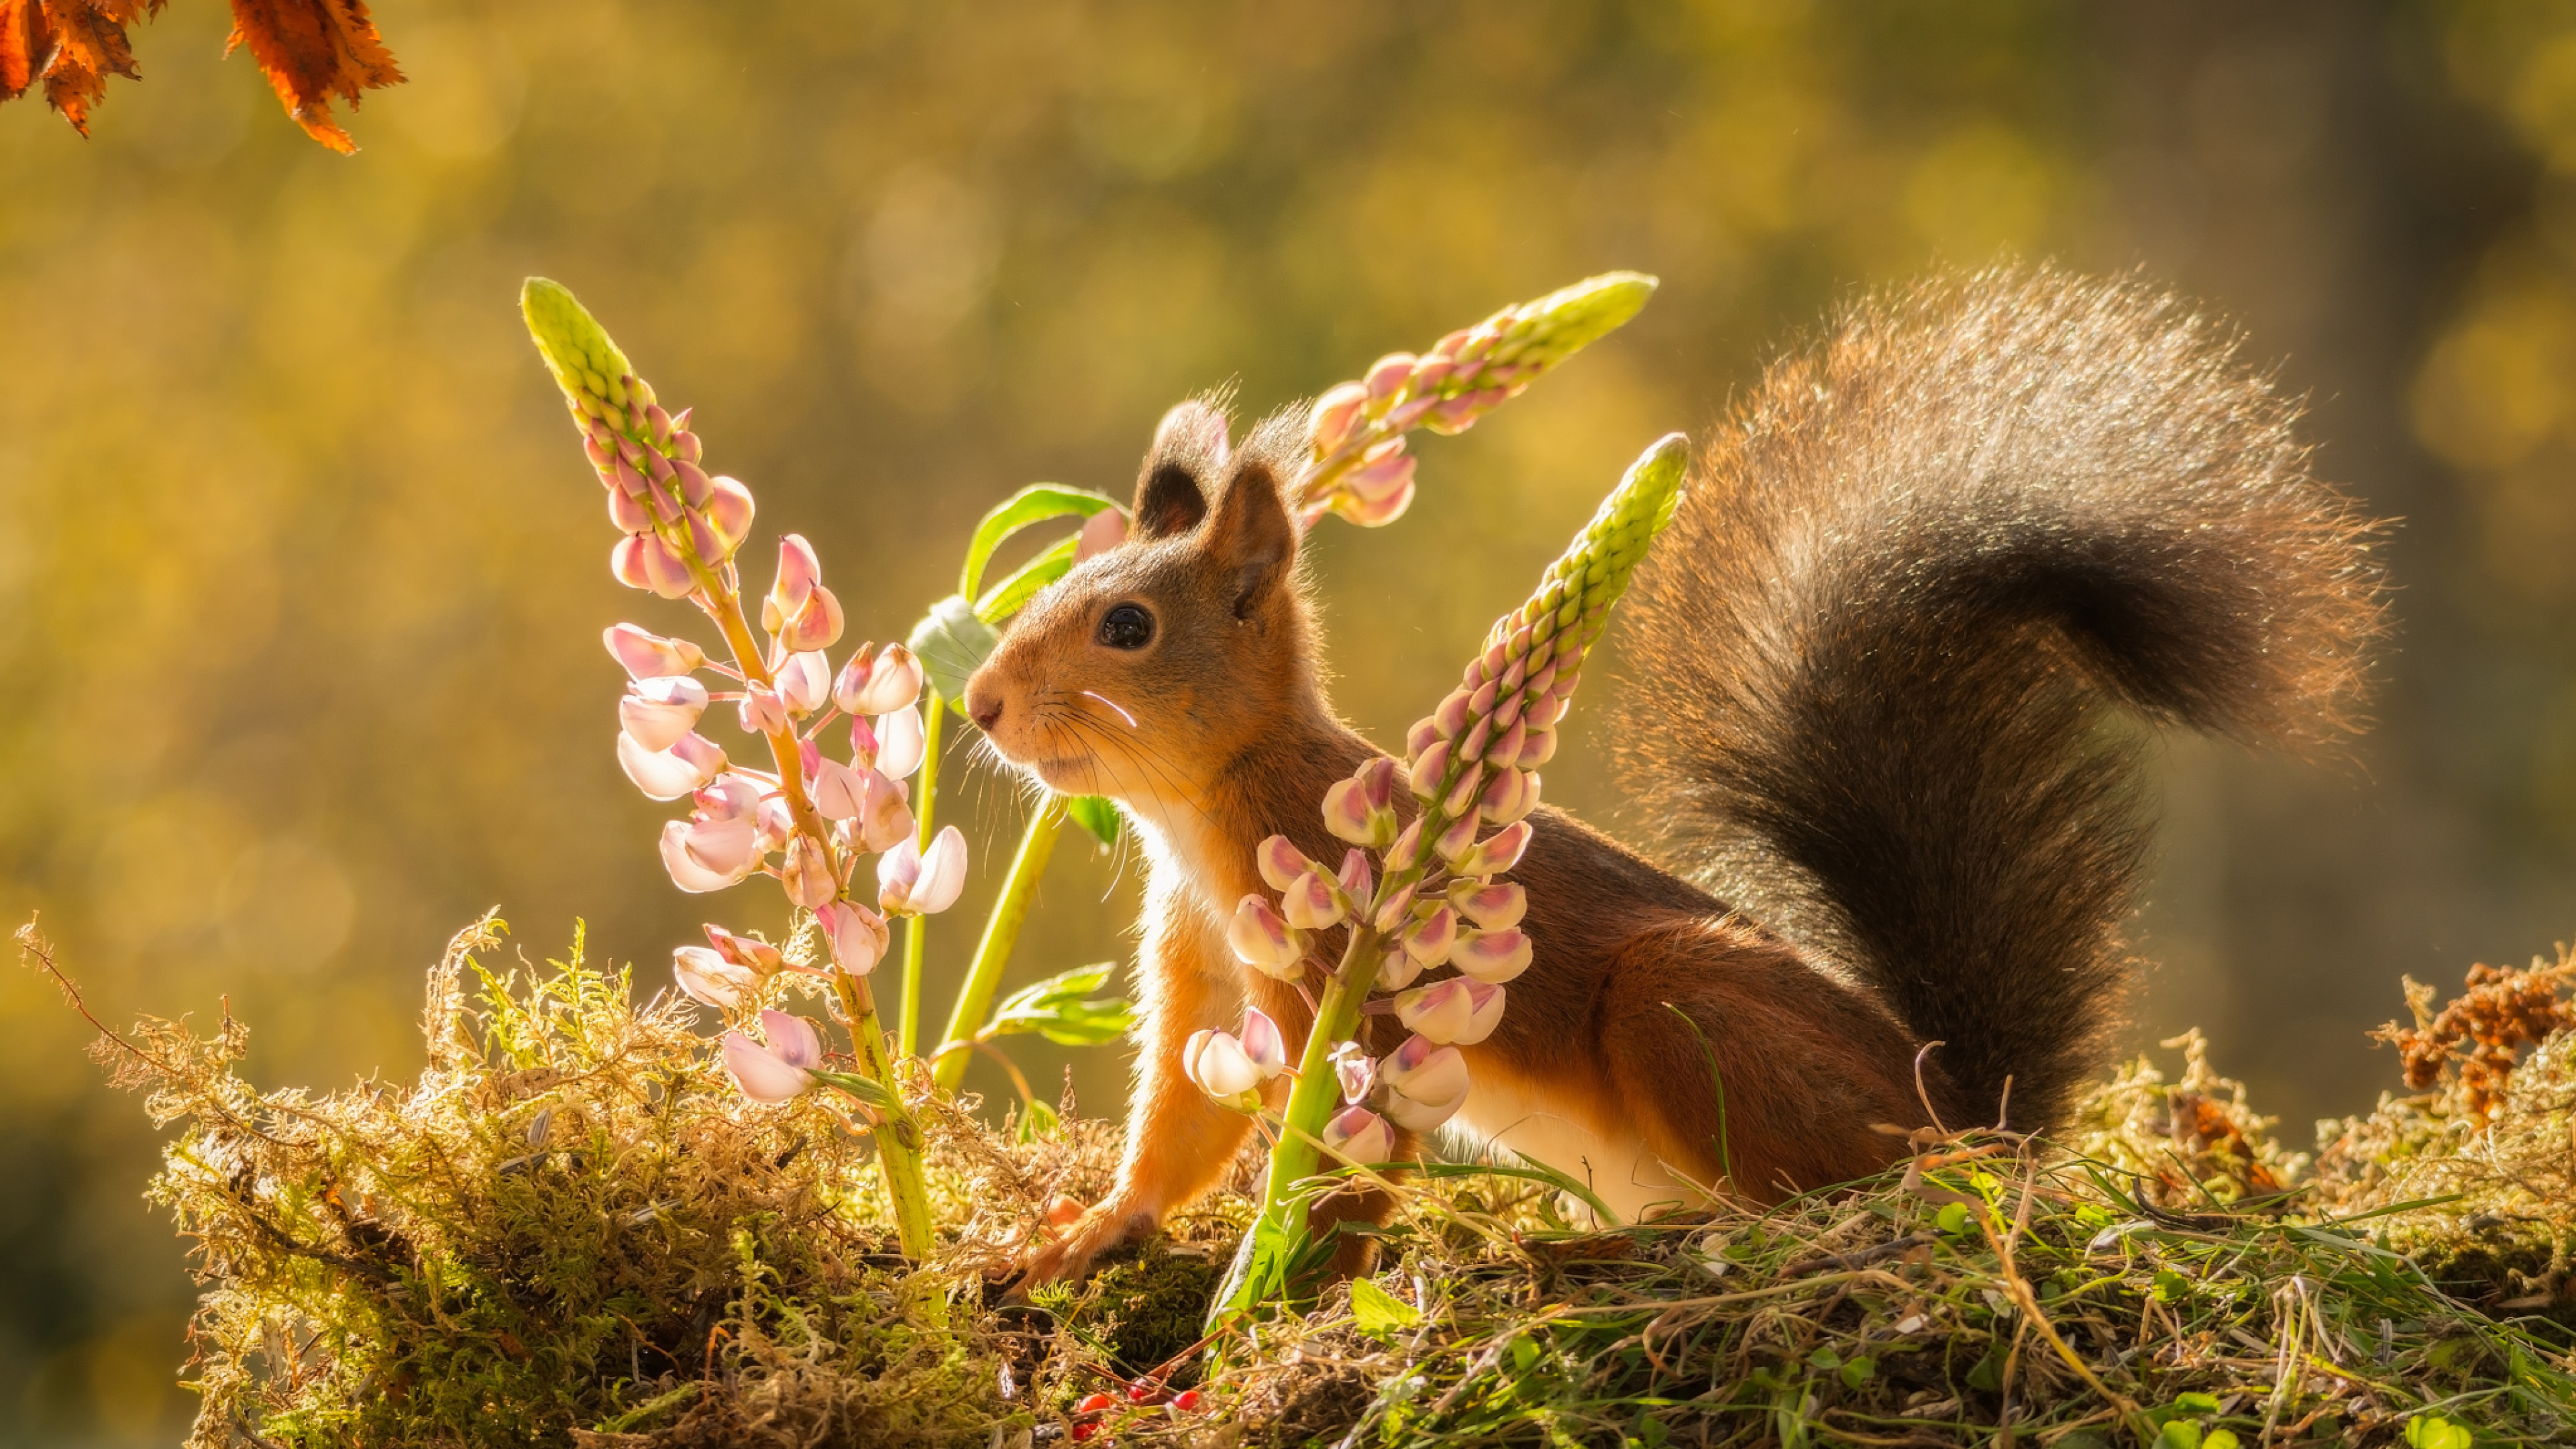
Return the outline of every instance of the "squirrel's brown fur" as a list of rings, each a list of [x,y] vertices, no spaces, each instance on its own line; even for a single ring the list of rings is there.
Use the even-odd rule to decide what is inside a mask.
[[[2227,343],[2158,291],[2037,270],[1945,280],[1855,304],[1814,351],[1780,362],[1712,445],[1625,611],[1632,680],[1619,702],[1622,771],[1668,824],[1664,847],[1687,881],[1544,805],[1520,866],[1537,953],[1493,1036],[1467,1052],[1474,1086],[1461,1126],[1583,1178],[1623,1213],[1690,1198],[1697,1183],[1764,1198],[1867,1174],[1900,1149],[1883,1124],[1991,1121],[2036,1128],[2054,1121],[2116,1021],[2140,850],[2132,750],[2101,728],[2106,698],[2156,718],[2298,742],[2328,737],[2361,684],[2360,648],[2378,629],[2377,576],[2350,505],[2308,477],[2288,404],[2232,361]],[[1300,1042],[1311,1018],[1295,992],[1232,961],[1223,923],[1258,880],[1253,847],[1278,832],[1320,860],[1340,856],[1317,811],[1325,790],[1377,750],[1335,717],[1321,689],[1284,487],[1303,458],[1301,427],[1275,418],[1230,455],[1219,415],[1190,403],[1168,415],[1138,481],[1135,536],[1035,598],[970,685],[967,708],[1001,751],[1055,788],[1118,798],[1145,840],[1151,869],[1139,984],[1143,1036],[1126,1153],[1113,1196],[1031,1256],[1036,1275],[1075,1271],[1207,1188],[1249,1130],[1184,1079],[1179,1050],[1194,1029],[1232,1025],[1249,999]],[[1140,649],[1104,643],[1102,619],[1123,604],[1149,612],[1153,637]],[[1344,1194],[1320,1221],[1382,1214],[1383,1202]],[[1397,1037],[1376,1017],[1363,1044],[1382,1053]]]

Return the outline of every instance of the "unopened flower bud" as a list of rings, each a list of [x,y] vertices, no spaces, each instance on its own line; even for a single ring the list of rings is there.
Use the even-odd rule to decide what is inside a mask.
[[[603,642],[611,654],[634,680],[688,674],[706,663],[703,651],[688,640],[655,635],[633,624],[620,623],[604,631]]]
[[[1376,1064],[1356,1042],[1347,1040],[1339,1043],[1331,1050],[1328,1058],[1334,1071],[1343,1102],[1354,1105],[1363,1104],[1375,1089],[1377,1082]]]
[[[1449,902],[1478,926],[1487,929],[1501,929],[1517,926],[1526,914],[1527,898],[1522,885],[1461,878],[1446,889]]]
[[[724,767],[725,758],[721,748],[699,736],[685,732],[665,750],[650,750],[630,732],[620,730],[617,747],[618,762],[632,783],[651,800],[673,800],[692,793],[714,780]]]
[[[890,643],[872,658],[863,649],[853,656],[834,684],[834,699],[843,712],[855,716],[877,716],[910,709],[919,699],[923,678],[920,662],[910,649],[901,643]]]
[[[1452,755],[1452,742],[1444,737],[1416,756],[1410,772],[1409,785],[1415,795],[1427,800],[1437,799],[1441,796]]]
[[[613,485],[605,491],[610,521],[621,534],[634,534],[648,531],[655,525],[652,513],[629,494]]]
[[[684,946],[675,949],[673,967],[675,982],[684,995],[702,1004],[722,1010],[732,1010],[740,1005],[744,994],[757,986],[760,977],[750,969],[729,961],[708,947]]]
[[[1417,460],[1407,453],[1391,450],[1385,456],[1351,471],[1341,479],[1341,485],[1365,504],[1383,501],[1411,487],[1415,477]],[[1410,403],[1388,419],[1391,425],[1401,426],[1400,418]],[[1400,447],[1402,439],[1395,440]]]
[[[754,972],[764,977],[785,969],[787,963],[778,948],[758,939],[740,935],[708,922],[702,927],[714,952],[727,962]]]
[[[816,813],[829,821],[857,820],[865,811],[867,802],[866,767],[855,767],[819,755],[806,766],[812,803]]]
[[[775,673],[774,689],[790,716],[803,716],[819,710],[830,697],[831,675],[828,658],[818,649],[789,654]],[[814,597],[820,598],[823,591],[817,590]]]
[[[768,601],[782,615],[792,615],[803,606],[821,576],[820,561],[810,543],[799,534],[789,534],[781,537],[778,570]]]
[[[1530,824],[1524,819],[1505,827],[1476,845],[1472,850],[1448,859],[1453,874],[1464,877],[1486,877],[1509,871],[1518,863],[1532,836]]]
[[[712,480],[694,461],[682,458],[672,460],[669,465],[675,476],[674,481],[684,502],[691,508],[705,508],[711,500],[713,493]]]
[[[1463,859],[1474,846],[1481,827],[1481,818],[1472,812],[1453,819],[1430,844],[1434,854],[1445,863]]]
[[[650,677],[634,681],[619,707],[621,728],[647,751],[666,750],[691,731],[707,705],[708,693],[698,681],[684,674]]]
[[[1341,923],[1345,913],[1340,895],[1334,886],[1316,873],[1308,872],[1299,876],[1282,895],[1282,914],[1292,927],[1308,931],[1329,929]]]
[[[1256,849],[1255,858],[1257,868],[1264,880],[1273,890],[1286,891],[1302,876],[1319,872],[1322,867],[1306,857],[1283,835],[1275,834],[1264,839]]]
[[[1418,817],[1400,832],[1396,840],[1385,852],[1385,867],[1391,872],[1406,870],[1419,863],[1421,859],[1423,820]]]
[[[1398,394],[1411,379],[1417,358],[1411,353],[1393,353],[1381,358],[1367,370],[1363,385],[1370,412],[1378,412]]]
[[[861,812],[853,823],[859,847],[868,852],[881,852],[918,833],[915,818],[909,809],[906,788],[873,768],[863,768],[858,771],[865,787]]]
[[[1470,1086],[1469,1071],[1462,1053],[1453,1046],[1445,1046],[1419,1034],[1409,1037],[1379,1063],[1379,1077],[1394,1090],[1422,1102],[1440,1102],[1463,1098]]]
[[[851,976],[866,976],[882,958],[888,946],[889,932],[885,918],[855,902],[839,898],[827,902],[816,911],[817,922],[830,946],[836,969]]]
[[[1517,927],[1495,930],[1470,930],[1459,934],[1448,961],[1461,972],[1477,980],[1497,984],[1507,982],[1522,974],[1533,960],[1534,948],[1530,938]]]
[[[1456,914],[1444,904],[1429,911],[1405,930],[1401,941],[1406,953],[1426,967],[1439,965],[1452,959],[1453,948],[1458,936]]]
[[[1407,885],[1377,904],[1370,924],[1380,935],[1395,935],[1409,918],[1409,910],[1415,894],[1416,886]]]
[[[967,866],[967,849],[962,835],[953,825],[942,828],[928,849],[919,848],[917,837],[906,839],[879,857],[880,904],[889,914],[922,915],[939,913],[953,905],[962,890]]]
[[[1376,989],[1392,992],[1403,991],[1417,979],[1425,968],[1399,945],[1385,951],[1380,960],[1373,982]]]
[[[1466,729],[1470,717],[1473,691],[1463,686],[1445,697],[1431,718],[1440,737],[1455,738]]]
[[[1374,893],[1374,879],[1367,854],[1357,847],[1346,852],[1336,883],[1355,914],[1361,910]]]
[[[734,478],[720,475],[712,479],[710,499],[701,512],[730,556],[747,537],[756,512],[753,498],[747,487]]]
[[[612,552],[612,571],[619,580],[631,587],[651,591],[663,598],[676,599],[687,597],[697,586],[686,565],[656,534],[636,533],[621,539]]]
[[[1393,1000],[1397,1016],[1405,1026],[1437,1043],[1471,1045],[1482,1042],[1498,1024],[1504,1008],[1504,988],[1460,975],[1398,994]]]
[[[892,779],[908,778],[921,767],[925,756],[926,743],[921,713],[915,709],[903,708],[875,718],[872,728],[876,743],[875,768]]]
[[[1394,839],[1399,827],[1392,800],[1397,769],[1394,760],[1380,755],[1365,762],[1351,778],[1333,784],[1325,798],[1323,812],[1327,827],[1336,837],[1358,845],[1382,849]]]
[[[1539,800],[1539,777],[1535,771],[1504,769],[1497,772],[1478,797],[1477,806],[1484,821],[1495,824],[1510,824],[1527,816]]]
[[[1368,397],[1368,389],[1361,383],[1346,382],[1333,387],[1317,399],[1310,414],[1310,444],[1317,458],[1330,453],[1348,438]]]
[[[1469,755],[1461,764],[1441,804],[1442,814],[1471,817],[1477,814],[1476,803],[1482,790],[1484,767]]]
[[[1128,537],[1128,523],[1124,513],[1114,505],[1100,510],[1089,518],[1078,533],[1074,561],[1078,563],[1116,548]]]
[[[1304,933],[1295,928],[1262,896],[1256,893],[1244,895],[1228,925],[1228,942],[1238,959],[1275,978],[1290,981],[1303,979],[1303,962],[1310,944]]]
[[[815,910],[833,898],[838,888],[826,848],[810,836],[799,833],[788,842],[781,874],[782,884],[790,900],[808,910]]]
[[[1393,1128],[1377,1114],[1363,1107],[1346,1107],[1326,1123],[1322,1139],[1327,1150],[1346,1163],[1365,1165],[1386,1162],[1394,1152]]]
[[[1558,733],[1555,729],[1533,728],[1527,733],[1514,765],[1521,770],[1532,770],[1547,763],[1552,759],[1556,749]]]
[[[1410,759],[1418,756],[1443,736],[1437,717],[1425,717],[1414,724],[1407,734],[1406,758]]]
[[[1369,528],[1382,527],[1399,519],[1407,511],[1416,491],[1416,486],[1409,474],[1391,491],[1371,498],[1349,490],[1336,490],[1327,502],[1329,511],[1358,527]]]

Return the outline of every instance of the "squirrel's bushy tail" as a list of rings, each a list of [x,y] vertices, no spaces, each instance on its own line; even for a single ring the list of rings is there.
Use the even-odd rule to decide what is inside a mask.
[[[2343,497],[2310,477],[2291,402],[2233,359],[2233,340],[2160,290],[2039,268],[1943,278],[1853,304],[1814,349],[1778,362],[1718,436],[1630,599],[1619,737],[1625,782],[1665,829],[1668,862],[1836,967],[1874,984],[1948,1072],[1954,1126],[1994,1120],[2009,1077],[2012,1125],[2050,1125],[2103,1053],[2130,974],[2121,928],[2133,909],[2146,837],[2138,812],[2135,732],[2106,728],[2104,705],[2244,737],[2313,744],[2344,730],[2366,677],[2362,648],[2380,629],[2379,572],[2363,546],[2372,528]]]

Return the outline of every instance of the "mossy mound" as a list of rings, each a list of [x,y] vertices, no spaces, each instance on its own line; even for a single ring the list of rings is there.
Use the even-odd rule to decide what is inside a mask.
[[[2532,976],[2516,973],[2523,1048],[2483,1051],[2474,1100],[2455,1076],[2331,1129],[2315,1163],[2284,1151],[2190,1038],[2178,1081],[2137,1063],[2097,1091],[2065,1145],[1978,1131],[1924,1141],[1885,1178],[1787,1202],[1595,1233],[1569,1223],[1550,1184],[1503,1170],[1414,1184],[1383,1236],[1382,1269],[1307,1306],[1202,1339],[1204,1305],[1246,1220],[1253,1164],[1146,1247],[1081,1283],[1009,1302],[1000,1284],[1058,1192],[1095,1199],[1111,1179],[1115,1126],[1076,1118],[996,1132],[914,1079],[944,1237],[928,1264],[894,1255],[867,1137],[821,1092],[776,1107],[745,1102],[714,1064],[693,1009],[572,958],[539,970],[492,971],[490,922],[462,936],[430,980],[430,1065],[415,1084],[261,1094],[234,1076],[246,1033],[229,1019],[209,1038],[161,1021],[101,1042],[101,1054],[180,1135],[152,1192],[174,1211],[207,1287],[195,1325],[199,1449],[215,1446],[825,1445],[1250,1444],[1968,1444],[1996,1439],[2055,1444],[2414,1443],[2562,1442],[2576,1433],[2575,1192],[2576,1034],[2533,1012]],[[2573,975],[2565,961],[2533,968],[2554,993]]]

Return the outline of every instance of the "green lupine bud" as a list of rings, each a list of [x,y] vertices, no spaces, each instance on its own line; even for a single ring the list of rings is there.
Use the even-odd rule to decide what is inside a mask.
[[[607,416],[613,426],[623,421],[630,393],[623,379],[633,374],[630,362],[601,326],[567,289],[549,279],[531,276],[522,286],[522,310],[526,324],[553,376],[571,404],[588,414]]]

